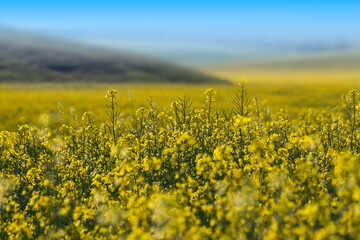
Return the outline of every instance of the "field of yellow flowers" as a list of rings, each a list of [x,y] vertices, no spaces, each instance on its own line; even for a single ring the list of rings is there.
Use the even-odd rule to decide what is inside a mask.
[[[165,84],[124,84],[120,85],[112,84],[94,85],[86,84],[51,84],[47,85],[25,84],[18,85],[14,84],[3,85],[0,88],[0,130],[17,130],[19,125],[26,124],[35,125],[39,127],[50,127],[59,123],[58,113],[63,112],[61,122],[67,124],[71,124],[75,115],[79,120],[83,113],[90,111],[94,113],[96,124],[99,125],[108,119],[105,106],[104,95],[108,89],[118,89],[118,110],[125,115],[134,115],[138,108],[148,106],[148,99],[156,102],[159,111],[168,111],[171,103],[181,97],[191,97],[192,107],[197,108],[203,108],[204,100],[203,94],[207,88],[216,88],[216,110],[230,112],[233,107],[236,85],[207,85]],[[262,107],[267,107],[276,112],[285,107],[291,117],[296,117],[299,112],[305,111],[309,108],[314,108],[322,110],[338,106],[342,95],[358,85],[354,82],[336,81],[321,83],[314,83],[294,82],[285,83],[280,81],[255,81],[251,80],[248,84],[250,101],[257,96]]]
[[[257,98],[249,98],[247,86],[243,81],[238,87],[230,109],[218,108],[217,95],[214,89],[208,89],[202,97],[204,103],[192,105],[192,100],[188,97],[179,98],[166,108],[159,108],[151,98],[145,106],[134,110],[134,114],[120,114],[119,106],[122,102],[117,90],[109,90],[106,95],[106,119],[99,124],[94,113],[87,111],[78,119],[75,114],[68,116],[60,106],[52,125],[48,116],[43,119],[43,124],[22,124],[16,131],[0,131],[0,239],[360,239],[360,99],[358,91],[353,90],[337,101],[339,105],[328,108],[303,110],[291,117],[286,108],[272,111]]]

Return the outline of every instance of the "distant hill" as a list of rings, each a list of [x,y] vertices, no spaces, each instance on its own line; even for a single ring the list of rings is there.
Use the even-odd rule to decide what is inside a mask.
[[[273,59],[258,61],[247,61],[235,63],[223,64],[224,65],[219,64],[213,67],[223,68],[234,69],[232,68],[251,70],[255,69],[258,70],[284,70],[319,71],[330,71],[334,70],[338,71],[349,70],[360,70],[360,50],[353,50],[351,51],[346,51],[330,52],[314,54],[309,54],[290,57],[285,57],[277,59]]]
[[[181,67],[146,57],[136,55],[103,48],[95,47],[35,34],[0,27],[0,83],[11,83],[15,82],[32,83],[43,83],[54,82],[58,83],[67,82],[126,83],[144,82],[149,83],[161,82],[178,83],[228,83],[227,81],[204,74],[187,68]]]

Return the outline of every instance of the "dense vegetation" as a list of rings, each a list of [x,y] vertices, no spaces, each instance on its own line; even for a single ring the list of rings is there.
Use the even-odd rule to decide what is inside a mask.
[[[206,90],[202,107],[193,107],[189,98],[185,97],[173,102],[167,111],[161,111],[153,101],[149,101],[149,106],[138,109],[134,115],[119,115],[117,90],[109,90],[106,96],[108,119],[100,125],[95,124],[94,113],[86,112],[80,120],[74,114],[71,122],[61,123],[65,116],[61,109],[57,115],[59,125],[22,125],[15,132],[6,131],[0,132],[0,238],[5,239],[120,239],[323,239],[357,239],[360,234],[360,130],[359,93],[353,90],[343,97],[343,103],[336,107],[322,111],[309,110],[291,118],[285,109],[274,112],[263,106],[258,98],[249,99],[246,84],[242,83],[238,88],[231,111],[219,111],[216,107],[216,93],[213,89]]]

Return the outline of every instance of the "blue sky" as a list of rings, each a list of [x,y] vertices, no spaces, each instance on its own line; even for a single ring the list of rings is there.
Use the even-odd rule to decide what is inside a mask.
[[[213,1],[128,1],[70,1],[66,0],[58,1],[45,1],[33,0],[29,1],[9,0],[3,0],[0,7],[0,23],[7,25],[33,30],[68,31],[99,32],[118,34],[125,32],[132,34],[144,34],[193,35],[202,35],[216,38],[216,36],[253,38],[254,37],[265,37],[273,39],[311,38],[359,38],[359,27],[360,22],[359,11],[360,4],[353,1]]]
[[[321,42],[360,42],[360,16],[360,3],[355,1],[232,1],[228,0],[220,1],[209,0],[193,1],[188,0],[178,1],[163,1],[159,0],[149,1],[105,1],[93,0],[83,1],[77,0],[47,1],[33,0],[29,1],[11,0],[2,0],[0,7],[0,24],[17,28],[50,33],[82,40],[113,43],[119,40],[168,41],[225,44],[244,42],[268,42],[280,44],[290,44]]]

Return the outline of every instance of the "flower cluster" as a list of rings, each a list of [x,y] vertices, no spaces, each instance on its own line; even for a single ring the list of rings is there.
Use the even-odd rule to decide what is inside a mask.
[[[109,121],[99,125],[95,123],[94,114],[90,112],[85,113],[81,121],[54,128],[23,125],[15,132],[0,131],[0,239],[244,239],[357,239],[360,234],[360,122],[358,93],[354,89],[344,99],[344,104],[334,109],[318,112],[310,109],[291,119],[285,109],[269,114],[269,109],[262,109],[257,98],[253,107],[247,97],[246,86],[242,83],[233,111],[225,113],[216,111],[215,91],[211,89],[205,92],[204,108],[192,108],[189,98],[180,99],[173,103],[168,112],[161,112],[153,102],[137,111],[132,117],[121,117],[116,107],[117,91],[112,90],[107,93]]]

